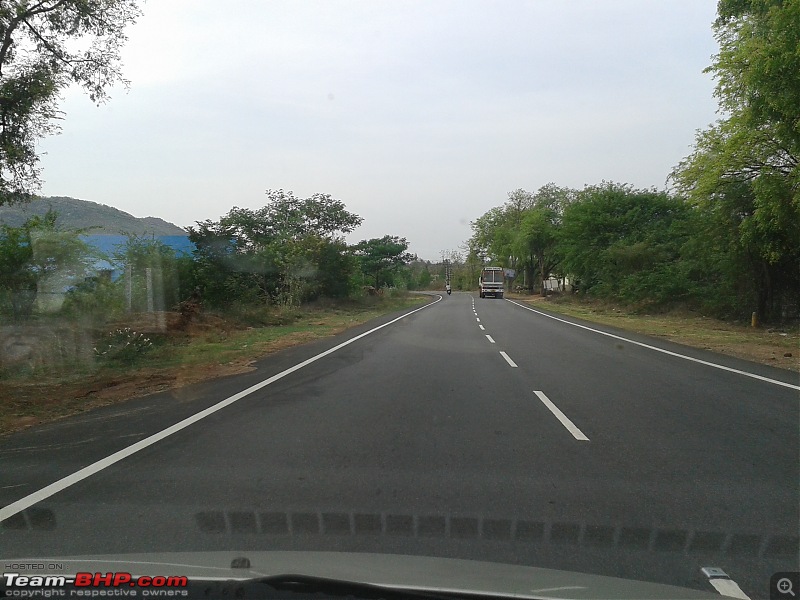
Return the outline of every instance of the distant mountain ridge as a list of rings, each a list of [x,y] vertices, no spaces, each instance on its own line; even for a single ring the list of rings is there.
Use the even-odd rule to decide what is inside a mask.
[[[115,208],[94,202],[66,197],[44,197],[35,199],[29,203],[9,206],[0,206],[0,223],[18,227],[32,215],[44,215],[50,207],[58,214],[57,223],[60,227],[68,229],[89,229],[86,233],[94,235],[108,234],[113,235],[129,234],[163,236],[187,236],[186,231],[174,224],[160,218],[149,216],[141,219]]]

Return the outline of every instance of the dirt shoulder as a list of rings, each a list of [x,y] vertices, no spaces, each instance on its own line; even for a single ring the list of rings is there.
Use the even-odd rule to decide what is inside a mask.
[[[155,347],[133,363],[100,363],[94,360],[76,362],[68,365],[47,366],[28,372],[5,371],[0,378],[0,435],[130,399],[224,376],[251,371],[255,361],[277,351],[334,335],[387,313],[423,304],[429,300],[428,296],[409,295],[405,297],[374,299],[369,302],[332,302],[304,307],[296,312],[271,315],[274,324],[254,326],[213,314],[201,315],[188,328],[176,330],[170,326],[178,320],[178,314],[166,313],[158,315],[162,328],[157,327],[150,315],[133,315],[114,327],[130,327],[156,339]]]
[[[601,302],[581,300],[571,296],[547,297],[507,294],[506,297],[549,311],[633,332],[662,338],[687,346],[709,350],[747,360],[800,373],[800,328],[776,327],[753,327],[729,323],[687,311],[675,311],[663,314],[634,314],[617,306]]]

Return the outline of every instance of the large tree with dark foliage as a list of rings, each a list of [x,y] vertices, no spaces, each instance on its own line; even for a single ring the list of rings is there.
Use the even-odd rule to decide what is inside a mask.
[[[308,198],[298,198],[291,191],[267,190],[268,203],[258,210],[235,207],[218,221],[207,220],[187,229],[191,241],[196,245],[195,258],[197,279],[206,301],[221,305],[234,300],[272,302],[283,304],[296,304],[317,295],[346,295],[354,262],[341,236],[352,231],[362,222],[362,218],[346,210],[344,203],[326,194],[315,194]]]
[[[374,278],[375,287],[379,288],[386,281],[386,277],[414,259],[414,256],[407,252],[409,242],[404,238],[386,235],[381,238],[376,238],[365,240],[354,246],[355,253],[360,262],[363,274]]]

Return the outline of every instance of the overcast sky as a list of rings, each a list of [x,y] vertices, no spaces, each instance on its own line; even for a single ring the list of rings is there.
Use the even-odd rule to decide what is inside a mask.
[[[518,188],[534,191],[549,182],[577,188],[607,180],[663,189],[669,172],[690,150],[696,130],[716,120],[713,79],[702,72],[717,49],[711,30],[717,2],[710,0],[665,0],[399,1],[371,2],[232,0],[148,0],[122,54],[131,89],[113,88],[110,102],[98,108],[76,89],[66,92],[62,134],[43,141],[43,194],[69,196],[107,204],[138,216],[158,216],[183,227],[208,218],[217,219],[235,206],[255,208],[265,205],[265,189],[284,188],[303,198],[317,192],[332,194],[365,220],[349,241],[391,234],[406,237],[420,257],[438,261],[442,250],[458,248],[470,235],[469,222],[506,201],[508,192]]]

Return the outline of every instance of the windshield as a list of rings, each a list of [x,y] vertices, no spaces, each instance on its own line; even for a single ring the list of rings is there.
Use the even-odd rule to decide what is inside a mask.
[[[616,596],[583,575],[686,588],[698,594],[790,595],[800,555],[800,240],[798,3],[733,0],[614,1],[224,2],[205,0],[2,0],[0,8],[0,552],[7,572],[26,576],[72,557],[116,559],[119,571],[153,577],[148,561],[226,569],[241,557],[273,576],[263,552],[330,552],[349,560],[298,559],[295,575],[381,577],[412,563],[402,577],[462,575],[476,586],[526,580],[523,592]],[[487,562],[499,573],[458,563],[366,562],[371,555]],[[569,573],[554,583],[536,568]]]
[[[502,271],[483,271],[483,281],[486,283],[498,283],[503,282],[504,277]]]

